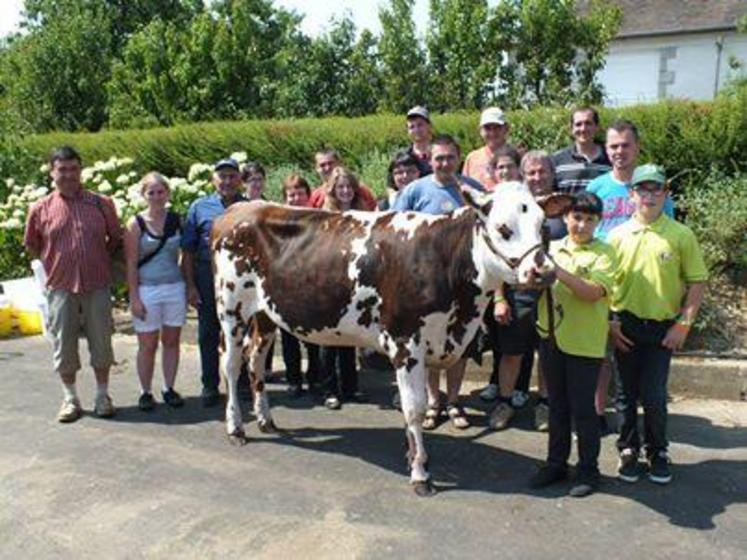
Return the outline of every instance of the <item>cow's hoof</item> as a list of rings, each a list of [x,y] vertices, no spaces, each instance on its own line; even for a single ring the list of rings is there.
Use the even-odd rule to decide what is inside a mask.
[[[268,421],[262,421],[258,422],[258,427],[261,433],[275,433],[278,431],[277,427],[272,419]]]
[[[416,495],[420,497],[429,497],[434,496],[437,492],[430,479],[425,481],[416,481],[412,483]]]
[[[231,444],[235,446],[242,446],[249,442],[248,441],[243,430],[237,429],[231,433],[227,434],[228,439]]]

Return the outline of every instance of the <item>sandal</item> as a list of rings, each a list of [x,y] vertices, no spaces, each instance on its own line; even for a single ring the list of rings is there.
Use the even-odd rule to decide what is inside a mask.
[[[467,418],[464,409],[458,404],[452,403],[447,405],[447,409],[446,410],[447,414],[451,420],[453,426],[458,429],[462,430],[471,426]]]
[[[422,423],[422,429],[427,430],[431,430],[435,429],[438,423],[438,419],[441,413],[441,409],[439,405],[429,405],[425,412],[424,419]]]

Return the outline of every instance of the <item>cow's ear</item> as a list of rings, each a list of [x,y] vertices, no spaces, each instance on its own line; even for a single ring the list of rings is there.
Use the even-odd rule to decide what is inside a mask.
[[[483,220],[486,220],[492,205],[492,199],[481,192],[465,183],[461,183],[460,186],[461,192],[466,203],[474,209]]]
[[[572,195],[563,193],[552,193],[552,194],[541,196],[536,198],[536,201],[543,210],[547,218],[554,218],[563,215],[571,205],[573,200]]]

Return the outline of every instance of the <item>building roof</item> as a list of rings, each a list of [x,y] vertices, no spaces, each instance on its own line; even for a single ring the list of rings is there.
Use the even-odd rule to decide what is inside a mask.
[[[680,33],[735,30],[738,18],[747,14],[747,1],[743,0],[612,0],[612,3],[618,5],[623,11],[623,20],[617,39],[640,36],[666,35]]]

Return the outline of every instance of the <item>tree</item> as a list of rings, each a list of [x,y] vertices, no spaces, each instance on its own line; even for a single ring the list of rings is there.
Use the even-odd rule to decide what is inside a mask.
[[[273,115],[273,86],[279,75],[279,57],[291,31],[298,25],[299,19],[285,10],[276,10],[268,0],[228,0],[214,3],[210,12],[206,11],[195,16],[186,27],[157,19],[131,37],[119,61],[114,63],[111,82],[108,87],[113,127],[155,124],[169,125],[177,122]]]
[[[35,131],[59,130],[98,130],[106,121],[107,115],[104,85],[108,79],[112,55],[112,36],[105,31],[109,26],[109,12],[102,5],[84,8],[70,1],[63,17],[50,18],[43,27],[32,28],[27,35],[16,38],[8,44],[0,69],[0,86],[6,99],[20,119],[22,127],[28,127]]]
[[[425,54],[417,37],[412,13],[414,0],[390,0],[388,8],[380,8],[379,15],[382,30],[379,40],[378,48],[381,71],[382,88],[379,97],[379,109],[401,114],[414,105],[426,104],[427,74]]]
[[[381,80],[378,69],[375,38],[368,30],[364,30],[356,42],[356,27],[347,13],[340,20],[333,20],[327,32],[313,39],[297,34],[282,54],[282,77],[276,88],[276,105],[279,116],[310,116],[337,115],[356,116],[370,113],[376,110],[378,96],[381,88]]]
[[[500,59],[493,47],[488,25],[488,8],[486,0],[430,0],[430,24],[426,39],[428,54],[428,67],[430,78],[431,106],[440,110],[474,109],[482,106],[487,93],[486,86],[496,74]]]
[[[599,103],[602,98],[602,89],[595,76],[603,66],[609,43],[619,28],[622,14],[619,8],[604,0],[592,0],[580,6],[573,0],[505,0],[497,5],[490,18],[490,31],[496,51],[504,53],[505,61],[498,66],[498,88],[494,95],[499,102],[507,106],[528,106],[539,104]]]

